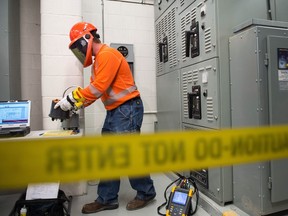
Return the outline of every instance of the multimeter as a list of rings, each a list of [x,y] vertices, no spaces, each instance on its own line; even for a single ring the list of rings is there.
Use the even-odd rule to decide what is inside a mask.
[[[169,201],[166,212],[166,216],[185,216],[189,215],[189,211],[191,210],[191,201],[193,193],[192,189],[188,189],[182,188],[176,186],[174,187],[173,187],[171,192]]]

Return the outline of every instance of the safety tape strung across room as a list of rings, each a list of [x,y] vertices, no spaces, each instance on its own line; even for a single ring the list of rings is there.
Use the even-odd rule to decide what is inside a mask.
[[[25,186],[29,183],[54,181],[69,182],[93,179],[108,179],[123,176],[136,176],[154,173],[196,169],[269,160],[273,159],[288,158],[288,126],[251,128],[215,131],[192,131],[161,133],[150,135],[124,135],[63,138],[7,140],[0,141],[0,188],[11,188]]]

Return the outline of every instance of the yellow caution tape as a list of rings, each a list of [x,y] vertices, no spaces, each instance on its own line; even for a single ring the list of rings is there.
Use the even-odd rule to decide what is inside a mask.
[[[0,140],[0,188],[7,188],[24,186],[29,183],[55,181],[68,182],[89,179],[109,179],[121,176],[137,176],[160,172],[199,169],[208,167],[225,166],[234,164],[245,163],[284,158],[288,158],[288,126],[277,126],[273,127],[251,128],[215,131],[186,131],[180,132],[158,133],[151,135],[123,135],[64,138],[59,138],[11,140]]]

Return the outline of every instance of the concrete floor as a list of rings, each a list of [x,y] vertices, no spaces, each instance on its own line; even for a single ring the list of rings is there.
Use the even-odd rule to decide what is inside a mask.
[[[134,211],[126,211],[126,204],[135,197],[136,193],[131,187],[129,183],[128,178],[121,178],[121,185],[119,195],[119,208],[114,210],[104,211],[88,215],[107,216],[144,216],[158,216],[157,207],[161,205],[165,200],[164,196],[164,192],[166,188],[172,181],[170,178],[163,174],[156,175],[152,175],[157,194],[155,201],[151,203],[147,206],[145,208]],[[72,200],[71,211],[71,216],[77,216],[82,215],[81,210],[83,205],[94,201],[96,197],[97,185],[97,181],[89,181],[87,188],[87,194],[79,196],[73,196]],[[8,216],[14,205],[16,201],[21,195],[20,191],[15,191],[15,193],[4,194],[0,195],[0,216]],[[199,206],[195,216],[210,216],[205,210],[200,207]],[[165,214],[165,208],[162,208],[161,213]]]

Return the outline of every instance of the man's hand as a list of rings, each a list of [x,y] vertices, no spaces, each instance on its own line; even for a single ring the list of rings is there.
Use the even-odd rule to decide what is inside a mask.
[[[72,93],[70,93],[70,94],[60,100],[54,107],[54,109],[57,109],[59,107],[64,111],[73,110],[74,108],[74,104],[76,101],[73,97]]]
[[[76,89],[65,97],[60,100],[54,107],[54,109],[57,109],[60,105],[60,107],[63,111],[74,110],[76,111],[77,110],[83,106],[83,101],[84,103],[85,99],[82,95],[80,91],[81,89],[82,88],[78,87]]]

